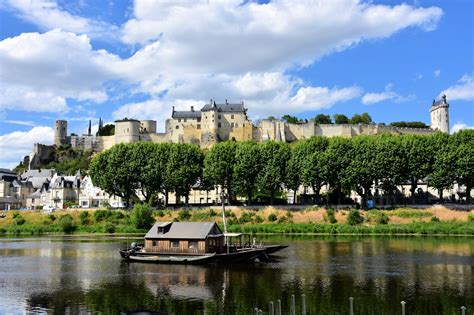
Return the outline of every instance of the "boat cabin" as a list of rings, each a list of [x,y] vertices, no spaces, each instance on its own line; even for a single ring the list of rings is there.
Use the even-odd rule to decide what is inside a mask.
[[[224,252],[224,235],[217,224],[214,222],[156,222],[145,236],[145,252],[184,254],[219,253]]]

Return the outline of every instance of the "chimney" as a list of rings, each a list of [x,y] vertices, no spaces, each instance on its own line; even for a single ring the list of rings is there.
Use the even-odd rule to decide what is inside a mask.
[[[190,106],[191,110],[191,112],[194,112],[194,107],[192,106]]]
[[[228,102],[227,99],[225,99],[225,103],[227,106]]]
[[[172,106],[172,113],[176,112],[175,111],[175,106]]]
[[[446,97],[445,93],[442,97],[444,105],[445,104],[447,103],[446,101]]]

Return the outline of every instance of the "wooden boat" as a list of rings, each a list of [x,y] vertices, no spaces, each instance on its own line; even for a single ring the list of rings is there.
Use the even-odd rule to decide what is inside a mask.
[[[262,260],[267,259],[266,248],[262,246],[258,246],[249,243],[243,244],[241,237],[245,234],[227,234],[223,233],[215,222],[156,222],[146,235],[144,244],[134,244],[129,248],[120,251],[122,258],[127,261],[134,261],[160,263],[180,263],[184,264],[225,263],[232,263],[249,262],[257,260]],[[240,237],[240,242],[235,244],[229,241],[233,237]]]

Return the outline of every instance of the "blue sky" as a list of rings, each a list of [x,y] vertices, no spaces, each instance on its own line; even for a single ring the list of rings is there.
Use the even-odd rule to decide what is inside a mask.
[[[394,1],[320,0],[309,3],[273,1],[262,3],[247,1],[173,3],[145,1],[39,0],[35,1],[3,0],[0,4],[0,152],[0,167],[14,167],[24,155],[28,154],[35,142],[52,144],[52,127],[55,119],[68,119],[70,132],[83,133],[91,118],[96,125],[100,116],[107,123],[126,116],[141,119],[156,119],[161,131],[173,105],[179,109],[202,106],[210,99],[246,102],[251,119],[290,114],[309,119],[319,113],[329,114],[340,113],[350,116],[356,113],[369,112],[376,122],[421,121],[429,124],[429,107],[433,99],[446,92],[449,104],[452,131],[474,127],[474,2],[469,0],[437,1]]]

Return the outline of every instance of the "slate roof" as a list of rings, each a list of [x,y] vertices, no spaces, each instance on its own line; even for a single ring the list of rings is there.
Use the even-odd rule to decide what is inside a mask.
[[[201,116],[201,111],[174,111],[172,114],[172,118],[200,118]]]
[[[211,104],[207,104],[200,110],[203,111],[207,111],[213,109],[215,104],[219,112],[245,112],[246,110],[244,107],[243,103],[230,103],[218,104],[214,102]]]
[[[17,177],[16,173],[8,169],[2,168],[0,170],[0,179],[4,179],[6,181],[11,182],[17,178]]]
[[[20,175],[21,179],[27,179],[33,177],[44,177],[42,178],[48,177],[52,177],[55,170],[51,169],[40,169],[38,170],[28,170],[23,173]]]
[[[432,107],[438,106],[441,105],[448,105],[447,101],[446,100],[446,95],[444,95],[437,101],[433,100]]]
[[[21,204],[21,202],[15,198],[10,196],[6,196],[8,197],[0,197],[0,203],[17,204]]]
[[[156,222],[153,226],[148,232],[145,236],[145,239],[151,238],[154,239],[205,239],[211,233],[213,228],[217,224],[214,222]],[[163,227],[170,224],[169,230],[164,233],[158,233],[158,227]],[[220,234],[213,236],[219,236],[223,235],[219,228],[217,227]]]
[[[28,179],[28,182],[31,182],[32,187],[37,189],[42,188],[45,183],[49,183],[50,181],[51,180],[47,177],[32,177]]]

